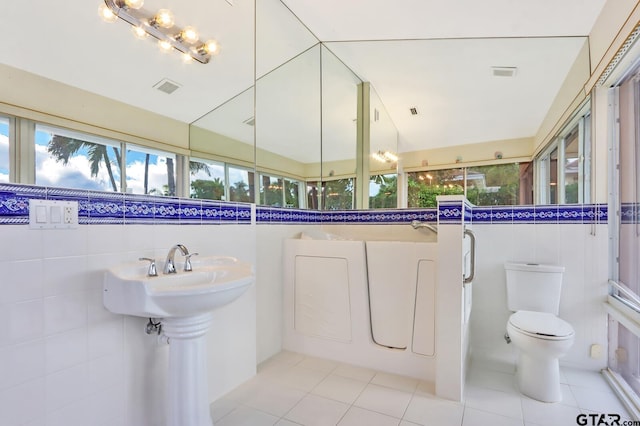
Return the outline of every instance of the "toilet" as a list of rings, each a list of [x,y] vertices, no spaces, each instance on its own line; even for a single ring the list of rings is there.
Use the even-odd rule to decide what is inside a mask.
[[[516,375],[519,388],[522,393],[534,399],[545,402],[560,402],[562,398],[559,376],[559,358],[565,355],[573,344],[575,333],[571,325],[557,316],[559,309],[560,297],[564,267],[560,266],[526,263],[505,263],[508,309],[514,312],[510,317],[507,324],[507,336],[518,350],[517,370]]]

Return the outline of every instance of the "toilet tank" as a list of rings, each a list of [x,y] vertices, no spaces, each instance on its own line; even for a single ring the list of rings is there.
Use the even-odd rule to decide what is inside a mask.
[[[505,263],[508,310],[513,311],[524,310],[551,313],[557,316],[559,307],[564,267],[560,266],[529,263]]]

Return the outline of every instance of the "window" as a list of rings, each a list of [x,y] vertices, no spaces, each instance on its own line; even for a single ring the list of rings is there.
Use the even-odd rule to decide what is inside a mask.
[[[9,173],[10,159],[9,154],[9,119],[4,117],[0,117],[0,183],[9,183]]]
[[[300,196],[299,192],[303,185],[299,181],[287,178],[260,174],[260,202],[264,205],[291,207],[301,207],[300,202]]]
[[[37,185],[86,189],[119,192],[121,187],[120,172],[122,157],[122,149],[120,143],[95,136],[41,124],[37,124],[35,130],[35,176]]]
[[[254,202],[255,198],[254,173],[252,170],[235,166],[228,165],[229,201],[246,202]]]
[[[613,194],[615,199],[610,205],[609,219],[612,223],[613,242],[610,247],[612,294],[610,302],[626,315],[620,316],[613,311],[609,323],[609,343],[615,356],[609,357],[609,367],[623,378],[636,394],[636,405],[640,391],[640,338],[638,329],[640,325],[640,261],[640,217],[638,213],[640,200],[640,128],[640,86],[637,74],[622,83],[619,88],[611,89],[618,102],[611,102],[618,107],[609,123],[613,127],[615,122],[619,123],[618,131],[611,133],[617,135],[610,164],[610,176],[614,184]],[[614,210],[620,214],[611,214]]]
[[[591,127],[591,117],[588,103],[580,112],[560,133],[553,143],[536,158],[538,188],[537,203],[542,204],[566,204],[589,203],[590,197],[591,137],[590,133]]]
[[[176,196],[176,190],[175,165],[176,158],[176,154],[136,146],[128,145],[126,155],[126,184],[127,192],[131,193],[156,195],[165,196]]]
[[[507,205],[530,204],[532,200],[532,190],[533,174],[531,163],[512,163],[492,165],[408,173],[408,207],[437,207],[437,195],[465,195],[472,204],[480,206],[495,205]]]
[[[307,195],[307,205],[309,209],[319,209],[320,207],[325,210],[350,210],[354,208],[354,186],[355,178],[344,178],[342,179],[335,179],[324,181],[323,180],[319,191],[317,181],[306,181]]]
[[[226,200],[228,191],[226,187],[225,171],[225,167],[224,163],[220,163],[204,160],[191,159],[190,164],[190,197],[201,199]]]
[[[464,168],[457,168],[455,169],[450,169],[408,173],[408,207],[437,207],[436,197],[439,195],[459,195],[464,194]]]
[[[283,188],[284,188],[283,178],[265,175],[260,175],[260,203],[264,205],[277,206],[283,206],[284,202]]]
[[[397,208],[397,174],[393,173],[394,174],[378,175],[370,176],[369,191],[369,208],[373,209],[380,208]]]

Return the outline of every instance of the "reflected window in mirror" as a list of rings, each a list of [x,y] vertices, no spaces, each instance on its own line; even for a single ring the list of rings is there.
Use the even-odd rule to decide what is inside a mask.
[[[466,197],[473,204],[478,206],[501,205],[521,205],[532,204],[532,191],[533,169],[530,162],[522,163],[499,164],[466,168]]]
[[[233,165],[228,165],[227,169],[229,186],[229,201],[242,202],[254,202],[255,196],[254,173],[252,169],[245,168]]]
[[[200,199],[225,200],[227,199],[228,188],[226,184],[225,173],[225,164],[206,160],[195,159],[191,159],[189,163],[190,165],[190,197]]]
[[[478,206],[501,205],[522,205],[531,204],[532,200],[533,180],[533,168],[531,162],[522,162],[469,167],[426,171],[408,173],[408,207],[437,207],[437,195],[465,195],[471,203]]]
[[[280,207],[300,208],[305,206],[300,205],[300,200],[303,199],[300,195],[300,190],[305,187],[302,182],[293,179],[263,174],[260,174],[260,204],[264,205]]]
[[[121,186],[122,143],[117,141],[75,131],[42,124],[35,124],[35,181],[37,185],[120,192]]]
[[[355,178],[343,178],[339,179],[327,180],[322,182],[322,205],[324,210],[350,210],[354,209],[354,184]],[[314,189],[317,185],[317,181],[314,186]]]
[[[128,193],[156,195],[163,196],[176,196],[176,155],[172,153],[136,146],[128,145],[126,156],[126,188]]]
[[[9,183],[9,166],[10,168],[9,146],[10,122],[9,118],[0,116],[0,183]]]
[[[437,207],[436,197],[439,195],[460,195],[464,194],[464,168],[456,168],[450,169],[408,173],[408,207],[429,207],[427,208]]]
[[[575,118],[562,128],[550,145],[534,160],[537,171],[537,196],[536,203],[541,204],[566,204],[589,203],[591,190],[591,121],[590,106],[587,102],[579,111]]]
[[[369,208],[373,209],[380,208],[397,208],[397,173],[392,173],[390,174],[386,174],[374,175],[370,177],[369,188]]]

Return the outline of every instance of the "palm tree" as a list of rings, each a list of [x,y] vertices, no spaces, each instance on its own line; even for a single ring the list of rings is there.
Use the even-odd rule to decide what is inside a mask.
[[[111,160],[108,154],[107,146],[54,134],[47,147],[47,151],[58,161],[62,161],[64,165],[68,164],[70,158],[83,148],[87,150],[90,167],[91,177],[97,177],[100,167],[103,162],[107,170],[112,188],[115,193],[118,189],[111,165]],[[118,148],[112,147],[119,169],[121,169],[121,156]]]

